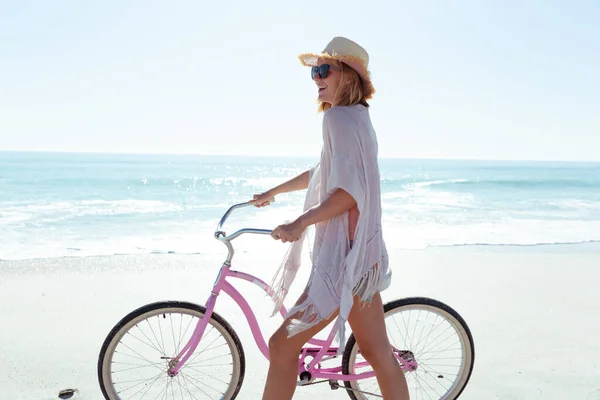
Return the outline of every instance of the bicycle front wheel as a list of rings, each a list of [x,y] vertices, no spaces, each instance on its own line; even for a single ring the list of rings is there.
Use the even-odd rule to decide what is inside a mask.
[[[198,347],[174,378],[167,375],[172,361],[190,339],[199,320],[204,318],[206,309],[202,306],[185,302],[170,301],[154,303],[144,306],[125,316],[110,332],[104,342],[99,355],[98,372],[99,384],[106,400],[162,399],[235,399],[242,385],[245,369],[245,359],[242,346],[235,332],[223,318],[213,312]]]
[[[474,347],[472,335],[465,321],[454,309],[439,301],[427,298],[415,297],[392,301],[384,305],[385,323],[389,341],[396,353],[410,354],[411,361],[416,361],[417,369],[405,372],[411,399],[452,400],[457,399],[467,384],[471,375],[474,363]],[[355,338],[352,334],[348,339],[342,361],[343,374],[358,374],[372,369],[361,355]],[[344,381],[348,395],[354,400],[363,400],[381,397],[376,377],[352,381]]]

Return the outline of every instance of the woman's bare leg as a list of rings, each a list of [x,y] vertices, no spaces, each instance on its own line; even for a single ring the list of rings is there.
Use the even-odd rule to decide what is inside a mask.
[[[286,328],[292,318],[286,319],[278,329],[271,337],[269,341],[269,349],[270,363],[262,399],[265,400],[286,400],[291,399],[295,391],[298,373],[298,363],[301,347],[310,339],[326,326],[337,316],[338,312],[336,312],[331,316],[313,327],[288,338],[288,333]],[[306,296],[305,292],[300,298],[296,304],[299,304]]]
[[[366,303],[363,309],[358,297],[355,296],[353,307],[349,315],[348,321],[351,327],[362,355],[373,368],[382,395],[385,400],[409,400],[408,386],[403,372],[391,349],[385,326],[382,300],[379,291],[373,297],[371,303]]]

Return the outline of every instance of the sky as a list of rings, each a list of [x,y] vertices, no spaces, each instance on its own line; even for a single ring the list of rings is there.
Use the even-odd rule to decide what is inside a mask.
[[[334,36],[345,36],[361,44],[370,54],[370,68],[377,93],[371,102],[371,118],[377,132],[381,157],[600,161],[600,4],[597,0],[459,1],[281,1],[86,1],[0,1],[0,150],[80,151],[85,152],[240,154],[287,156],[318,156],[321,145],[321,114],[316,113],[316,86],[296,57],[300,52],[320,52]]]

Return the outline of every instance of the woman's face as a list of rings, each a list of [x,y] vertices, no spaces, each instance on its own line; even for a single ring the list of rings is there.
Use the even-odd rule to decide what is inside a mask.
[[[320,58],[317,65],[320,67],[319,71],[313,71],[313,79],[318,88],[318,100],[333,105],[335,94],[340,83],[341,73],[341,65],[335,60],[322,59]],[[329,68],[325,74],[326,78],[323,78],[319,72],[328,69],[322,66],[328,63]]]

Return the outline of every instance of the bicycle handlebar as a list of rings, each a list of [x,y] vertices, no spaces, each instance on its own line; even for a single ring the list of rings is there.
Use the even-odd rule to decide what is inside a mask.
[[[214,234],[215,238],[221,241],[226,241],[228,242],[245,233],[264,234],[271,234],[273,230],[264,229],[248,228],[244,228],[239,230],[228,236],[227,237],[225,232],[221,230],[223,225],[229,216],[236,208],[241,208],[252,205],[248,202],[242,202],[234,205],[230,207],[222,217],[218,224]]]

